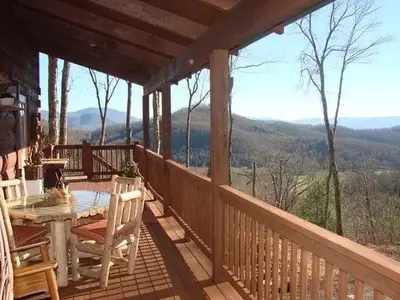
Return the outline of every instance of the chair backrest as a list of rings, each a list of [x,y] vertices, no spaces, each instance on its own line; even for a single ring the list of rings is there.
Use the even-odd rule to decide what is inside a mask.
[[[140,187],[138,190],[130,191],[126,193],[119,193],[121,194],[112,193],[110,202],[105,240],[106,247],[117,248],[127,245],[130,245],[139,234],[145,200],[144,194],[144,188]]]
[[[0,209],[0,299],[9,300],[13,299],[13,269],[12,265],[9,245],[8,240],[8,235],[6,229],[3,215]]]
[[[2,214],[2,218],[4,223],[6,236],[7,234],[9,248],[12,250],[16,248],[16,245],[12,227],[12,225],[8,210],[7,203],[3,196],[0,193],[0,210]],[[14,265],[19,265],[19,259],[17,255],[12,255]]]
[[[24,178],[19,178],[21,179],[16,179],[0,181],[0,194],[4,199],[8,201],[12,199],[19,198],[22,196],[27,196],[27,190],[26,183]]]
[[[111,189],[112,193],[118,193],[116,194],[129,192],[131,191],[138,190],[141,185],[141,178],[139,177],[133,178],[125,177],[121,177],[117,175],[112,175],[111,182]]]

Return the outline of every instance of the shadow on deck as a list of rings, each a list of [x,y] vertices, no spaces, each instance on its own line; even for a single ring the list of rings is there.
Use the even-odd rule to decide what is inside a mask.
[[[61,299],[242,299],[228,282],[216,285],[212,282],[211,277],[212,266],[210,261],[202,251],[191,241],[185,242],[183,230],[173,217],[163,218],[162,213],[162,205],[157,201],[149,200],[144,213],[138,257],[134,275],[128,275],[126,268],[118,267],[112,268],[107,289],[100,289],[98,280],[84,278],[77,282],[70,282],[68,287],[59,289]],[[107,191],[110,182],[83,182],[71,184],[71,190],[83,189]],[[99,263],[88,259],[87,263]]]

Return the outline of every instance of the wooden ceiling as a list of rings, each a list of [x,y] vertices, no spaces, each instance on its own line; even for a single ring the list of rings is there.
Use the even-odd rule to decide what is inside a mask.
[[[295,3],[307,3],[300,9],[309,9],[319,3],[327,3],[327,0],[184,0],[15,0],[13,10],[17,21],[30,36],[39,51],[119,77],[147,87],[148,92],[159,89],[163,82],[179,79],[205,64],[203,52],[189,73],[187,67],[178,71],[174,70],[171,74],[171,67],[179,67],[176,62],[182,56],[186,59],[192,55],[193,48],[209,50],[195,45],[210,41],[210,45],[216,45],[219,37],[212,32],[227,35],[238,35],[240,43],[229,43],[229,50],[233,50],[246,42],[242,39],[252,33],[247,29],[245,36],[236,30],[241,31],[241,7],[248,7],[246,18],[254,18],[252,26],[256,27],[261,24],[256,17],[266,17],[258,13],[256,7],[257,3],[270,3],[268,9],[279,9],[278,2]],[[288,16],[278,14],[280,22],[276,22],[277,18],[272,17],[273,22],[269,32],[273,32],[277,25],[283,24]],[[297,5],[291,5],[286,13],[299,14],[298,10],[292,9]],[[221,41],[226,41],[226,36],[220,36]],[[232,12],[235,19],[228,18]],[[227,25],[232,27],[230,32]],[[253,2],[253,6],[246,4]]]

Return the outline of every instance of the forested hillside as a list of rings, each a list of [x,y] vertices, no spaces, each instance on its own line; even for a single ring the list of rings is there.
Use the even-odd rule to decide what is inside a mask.
[[[235,114],[234,118],[233,143],[233,166],[250,166],[254,160],[261,166],[265,165],[268,157],[278,154],[283,155],[298,156],[306,168],[313,166],[317,166],[325,160],[328,154],[328,150],[325,140],[324,127],[318,126],[295,124],[278,121],[267,121],[253,120]],[[363,163],[364,158],[373,156],[377,161],[377,168],[396,168],[400,166],[400,126],[389,129],[380,129],[358,130],[340,127],[337,134],[337,140],[340,162],[339,166],[343,170],[356,168]],[[207,166],[209,158],[209,111],[207,107],[200,107],[192,114],[191,162],[192,166]],[[179,161],[184,161],[185,148],[186,109],[181,109],[172,115],[174,158]],[[124,125],[114,125],[108,126],[106,143],[123,143],[125,138]],[[133,123],[132,132],[134,139],[141,141],[142,137],[141,123]],[[91,143],[96,143],[99,136],[100,130],[94,130],[90,137]]]

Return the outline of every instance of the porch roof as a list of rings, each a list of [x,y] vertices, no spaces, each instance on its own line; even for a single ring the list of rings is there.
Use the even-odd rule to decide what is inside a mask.
[[[39,51],[134,82],[145,87],[145,93],[148,94],[161,88],[163,84],[175,82],[206,65],[209,60],[209,55],[212,49],[225,49],[234,52],[252,42],[272,32],[281,32],[284,25],[309,12],[331,1],[328,0],[173,0],[16,0],[13,8],[16,19],[32,39]]]

